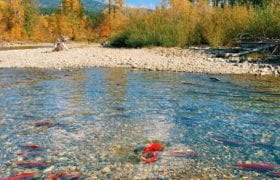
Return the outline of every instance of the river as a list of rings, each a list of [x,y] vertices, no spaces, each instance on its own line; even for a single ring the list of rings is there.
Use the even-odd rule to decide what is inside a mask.
[[[276,178],[271,171],[243,170],[233,165],[240,163],[263,163],[276,165],[275,172],[280,170],[280,83],[279,78],[238,75],[214,75],[166,72],[133,71],[126,69],[109,69],[97,68],[64,70],[44,69],[0,69],[0,177],[7,177],[30,170],[36,172],[38,177],[43,178],[50,174],[65,171],[74,171],[84,174],[84,179],[97,178],[101,179],[174,178],[217,178],[222,179],[231,178],[238,179],[243,177],[265,179]],[[147,164],[135,161],[135,154],[133,150],[137,147],[153,141],[158,141],[165,145],[165,150],[159,153],[159,158],[155,163]],[[20,166],[18,162],[23,161],[48,162],[47,167],[33,168]],[[27,150],[23,146],[36,144],[42,146],[39,153],[25,154]],[[190,156],[178,157],[165,155],[173,151],[180,152],[195,152],[198,156]],[[44,121],[52,122],[54,126],[36,126],[36,123]]]

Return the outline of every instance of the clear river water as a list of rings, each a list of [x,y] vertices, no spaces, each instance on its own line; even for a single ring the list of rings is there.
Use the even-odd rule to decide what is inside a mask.
[[[45,179],[49,174],[63,172],[78,172],[84,175],[81,179],[155,179],[181,178],[214,179],[238,179],[243,178],[266,179],[280,178],[276,173],[280,171],[280,79],[272,77],[260,77],[240,75],[216,75],[164,72],[133,71],[126,69],[112,69],[90,68],[88,69],[58,70],[48,69],[0,69],[0,178],[6,178],[19,173],[32,171],[37,174],[38,179]],[[153,163],[138,162],[138,155],[134,152],[137,148],[155,141],[165,145],[165,149],[159,153],[157,161]],[[243,169],[234,165],[243,163],[274,164],[274,170],[256,169]],[[173,156],[168,152],[194,152],[196,155]],[[23,165],[18,162],[48,162],[42,165]],[[42,146],[39,150],[28,146],[35,145]],[[48,122],[53,124],[38,124],[38,122]]]

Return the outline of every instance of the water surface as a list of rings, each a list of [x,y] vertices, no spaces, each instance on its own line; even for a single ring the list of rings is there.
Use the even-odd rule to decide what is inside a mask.
[[[188,178],[192,177],[201,178],[217,177],[221,179],[232,177],[238,179],[242,177],[249,177],[263,179],[273,179],[272,172],[245,171],[232,166],[237,163],[267,163],[276,165],[278,172],[280,168],[280,82],[278,78],[268,77],[215,75],[209,75],[181,73],[133,71],[122,69],[106,69],[94,69],[72,70],[8,69],[0,69],[0,177],[7,177],[30,169],[15,165],[19,161],[46,161],[51,163],[49,171],[32,169],[44,178],[47,174],[63,171],[76,171],[84,174],[86,179],[97,177],[102,179],[137,178]],[[159,160],[153,164],[133,163],[130,158],[134,148],[139,145],[143,145],[152,140],[158,140],[167,145],[165,152],[161,152]],[[27,144],[38,144],[44,147],[42,154],[34,157],[23,157],[17,154],[23,150],[21,146]],[[168,157],[163,154],[169,151],[194,151],[200,155],[197,157],[190,158]],[[43,120],[60,123],[60,125],[52,127],[35,127],[34,123]],[[239,141],[240,144],[216,141],[215,138]],[[222,81],[212,81],[210,77],[217,77]],[[252,145],[251,142],[261,142],[261,145]],[[103,172],[105,167],[109,167],[110,172]]]

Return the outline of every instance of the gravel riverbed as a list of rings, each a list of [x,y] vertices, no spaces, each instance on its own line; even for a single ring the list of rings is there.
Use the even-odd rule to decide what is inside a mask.
[[[199,73],[222,74],[244,74],[267,75],[280,75],[280,66],[275,66],[267,64],[246,63],[229,63],[226,59],[220,58],[216,58],[202,51],[188,49],[174,48],[150,48],[134,49],[112,48],[105,48],[97,44],[73,43],[69,45],[70,49],[68,51],[56,52],[51,52],[51,47],[32,49],[6,50],[0,52],[0,68],[10,68],[12,67],[23,68],[27,67],[32,68],[55,68],[59,69],[70,68],[97,67],[119,67],[137,69],[142,69],[154,71],[167,71],[188,72]]]

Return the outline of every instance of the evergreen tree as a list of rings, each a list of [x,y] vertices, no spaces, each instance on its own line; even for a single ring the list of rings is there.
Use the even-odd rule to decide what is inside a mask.
[[[253,4],[255,6],[260,6],[265,5],[271,1],[269,0],[234,0],[237,2],[235,3],[246,4]]]

